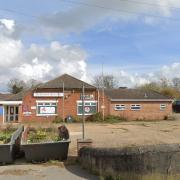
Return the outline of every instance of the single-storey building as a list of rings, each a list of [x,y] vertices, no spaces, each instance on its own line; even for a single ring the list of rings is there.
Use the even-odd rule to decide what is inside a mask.
[[[172,99],[154,91],[148,91],[136,89],[132,89],[121,88],[117,89],[113,89],[105,90],[105,98],[104,100],[106,109],[104,110],[106,115],[111,115],[120,116],[123,118],[130,120],[154,120],[167,119],[167,118],[172,112]]]
[[[84,99],[84,112],[86,116],[92,115],[97,112],[102,112],[106,115],[116,115],[125,117],[128,119],[163,119],[171,113],[172,109],[172,100],[162,95],[155,92],[146,92],[138,90],[126,89],[115,89],[107,90],[103,93],[94,86],[75,78],[67,74],[61,76],[47,82],[39,85],[26,91],[23,91],[19,93],[14,95],[10,94],[0,94],[0,121],[4,123],[12,122],[16,122],[49,121],[53,120],[57,117],[65,118],[68,116],[76,117],[77,116],[82,116],[83,111],[82,100],[82,86],[84,85],[85,90]]]

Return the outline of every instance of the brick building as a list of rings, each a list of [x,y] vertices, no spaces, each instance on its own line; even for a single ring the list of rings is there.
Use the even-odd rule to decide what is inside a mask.
[[[88,116],[99,111],[104,112],[105,115],[116,115],[125,117],[128,119],[163,119],[171,113],[171,106],[172,100],[162,95],[155,92],[146,92],[138,90],[126,89],[119,89],[105,90],[105,94],[102,98],[102,93],[93,86],[87,83],[77,79],[69,75],[65,74],[45,83],[41,84],[34,88],[19,93],[14,95],[8,94],[0,94],[0,121],[4,123],[9,122],[22,122],[43,121],[47,121],[52,120],[56,117],[66,118],[68,116],[81,116],[83,111],[82,104],[82,89],[83,83],[85,88],[84,103],[84,111],[86,116]]]
[[[120,116],[129,120],[155,120],[166,119],[172,112],[172,99],[169,98],[157,92],[153,91],[147,91],[135,89],[130,89],[118,88],[120,89],[115,89],[105,90],[105,100],[104,98],[105,106],[105,110],[104,108],[105,115],[112,114],[110,115]],[[102,103],[102,100],[99,102]],[[99,98],[102,99],[102,97]]]

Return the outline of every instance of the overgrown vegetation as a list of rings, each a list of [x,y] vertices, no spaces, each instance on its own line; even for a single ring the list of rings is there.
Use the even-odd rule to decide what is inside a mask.
[[[6,144],[10,142],[12,134],[15,132],[16,128],[15,128],[11,126],[9,126],[5,127],[7,128],[1,129],[0,136],[0,144]]]
[[[54,120],[53,119],[52,123],[58,124],[63,122],[63,119],[61,117],[57,116],[56,116]]]
[[[28,138],[27,143],[35,143],[50,142],[56,142],[62,140],[59,136],[57,130],[53,128],[40,128],[38,129],[32,128],[31,127],[28,133]]]
[[[111,115],[109,115],[104,117],[104,118],[103,120],[103,116],[101,112],[99,112],[97,113],[92,115],[88,117],[87,117],[86,121],[93,122],[100,122],[111,123],[115,123],[124,121],[128,120],[124,117]]]

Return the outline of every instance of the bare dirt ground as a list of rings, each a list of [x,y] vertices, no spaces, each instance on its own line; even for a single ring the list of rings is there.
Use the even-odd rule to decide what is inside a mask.
[[[85,125],[85,137],[93,139],[93,145],[97,147],[118,147],[136,145],[149,145],[153,144],[174,143],[180,143],[180,113],[175,115],[175,120],[167,121],[169,120],[146,122],[148,121],[136,121],[116,123],[115,124],[87,123]],[[70,155],[76,155],[76,139],[81,138],[81,131],[82,129],[81,124],[66,124],[69,130],[71,135]]]
[[[93,146],[100,147],[118,147],[136,145],[144,145],[168,143],[180,143],[180,114],[174,114],[175,120],[152,121],[133,121],[117,123],[113,124],[101,123],[85,123],[85,138],[89,138],[93,140]],[[71,141],[69,155],[73,156],[77,155],[77,139],[82,137],[82,127],[81,123],[74,123],[70,124],[66,124],[67,128],[69,129]],[[30,125],[35,126],[52,126],[46,123],[42,124],[42,123],[38,125],[32,124]],[[55,126],[60,126],[58,125],[52,125]]]

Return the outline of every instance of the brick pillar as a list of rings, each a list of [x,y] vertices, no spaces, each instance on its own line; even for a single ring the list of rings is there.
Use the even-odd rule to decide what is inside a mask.
[[[93,143],[92,139],[77,139],[77,151],[79,156],[79,150],[84,147],[92,147],[92,143]]]

